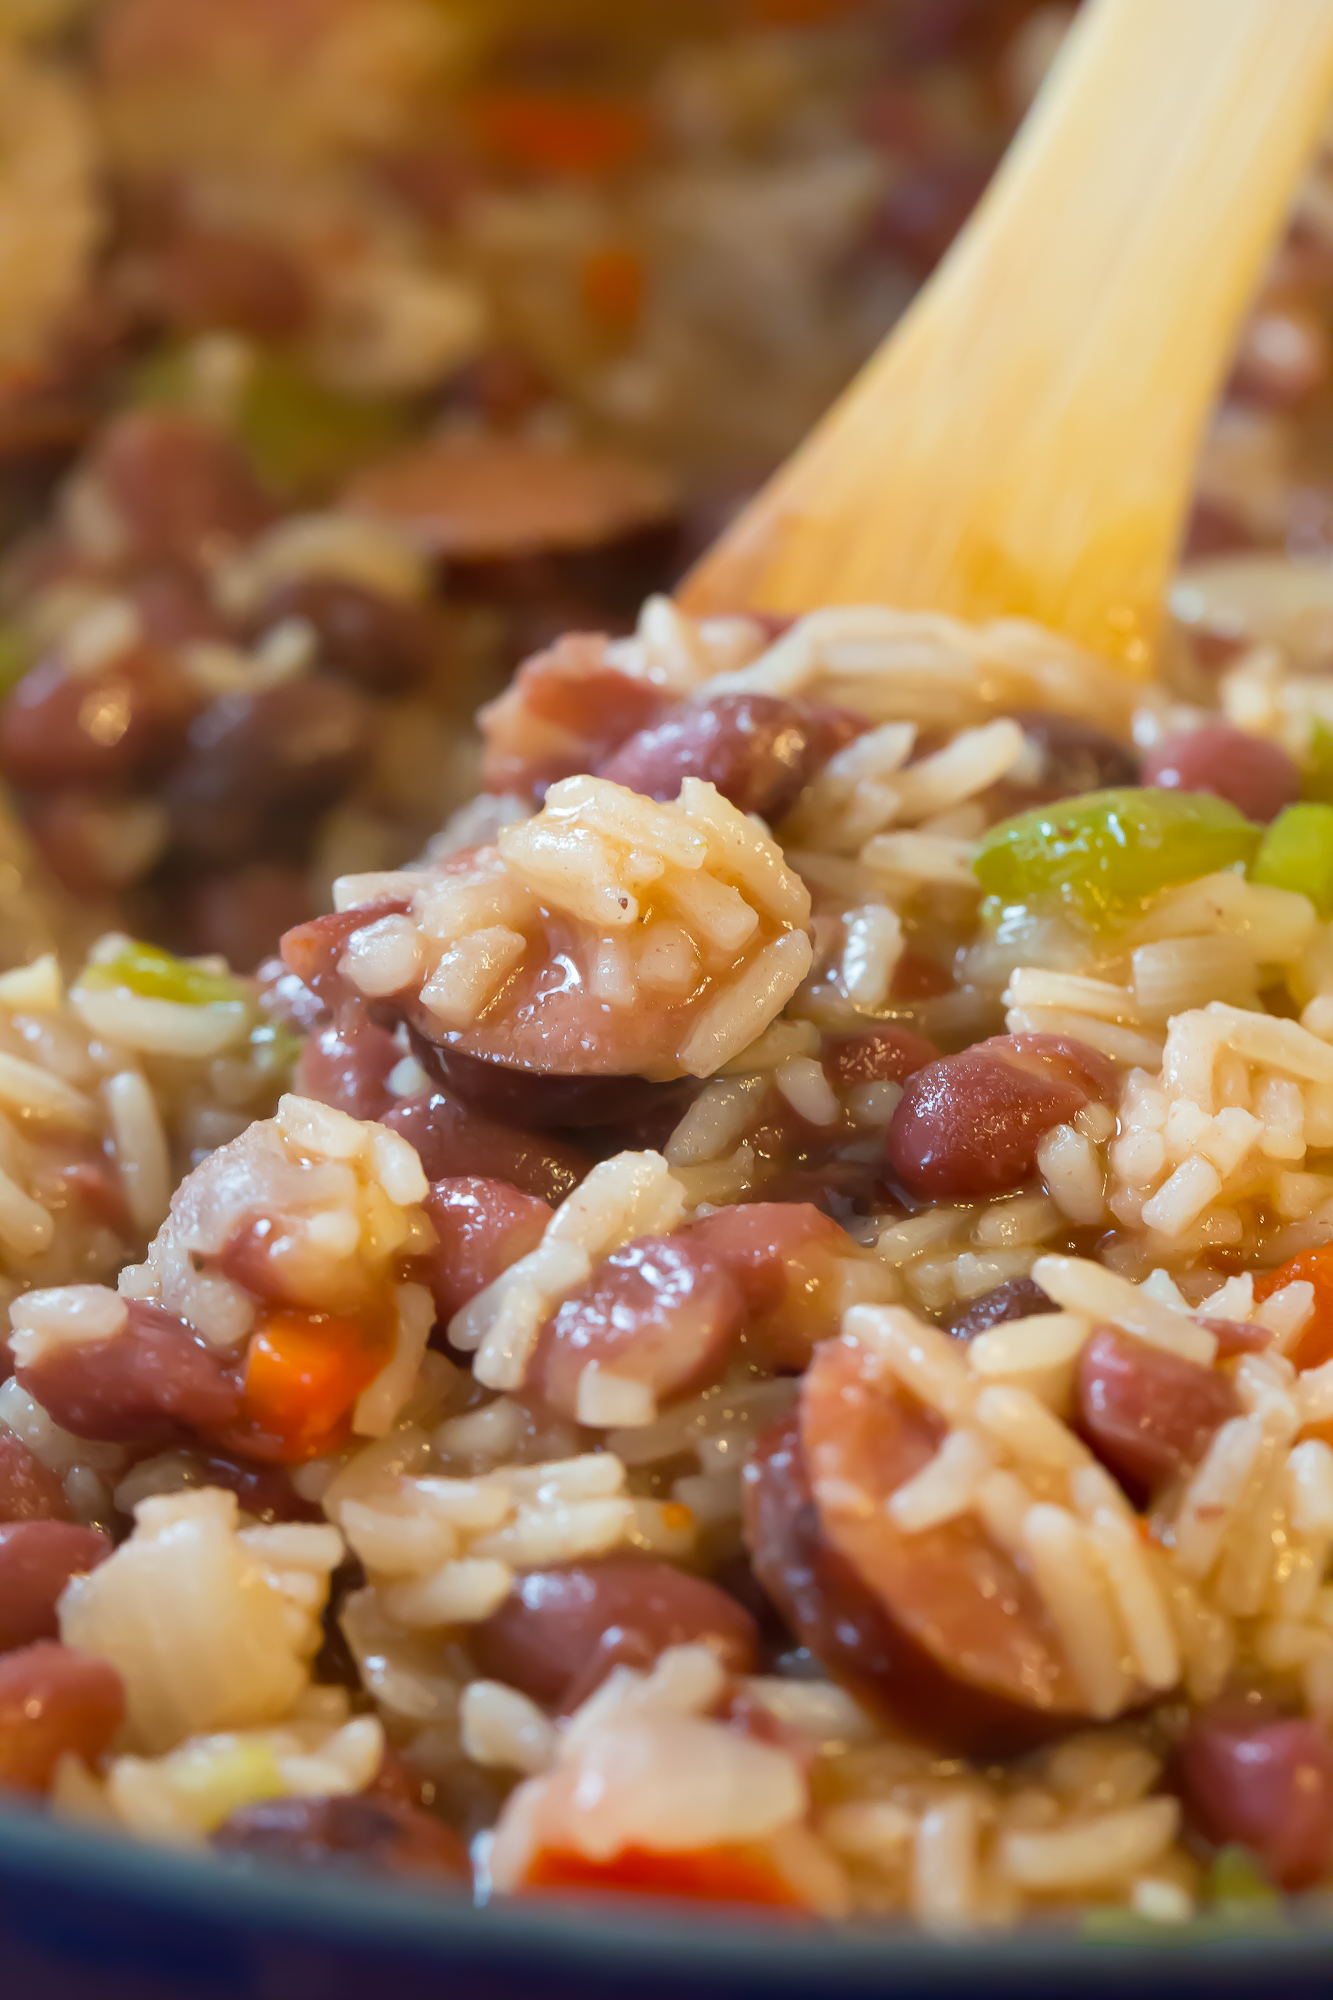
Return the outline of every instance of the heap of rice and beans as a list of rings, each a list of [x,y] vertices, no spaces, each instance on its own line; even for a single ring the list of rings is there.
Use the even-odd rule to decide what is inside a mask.
[[[30,312],[6,318],[0,454],[19,539],[7,569],[0,760],[16,806],[0,827],[0,1275],[11,1324],[0,1385],[0,1779],[12,1794],[122,1838],[397,1874],[457,1895],[628,1892],[955,1928],[1084,1915],[1175,1925],[1214,1905],[1333,1885],[1333,691],[1322,461],[1332,211],[1317,169],[1251,330],[1203,469],[1193,549],[1157,682],[1136,689],[1043,630],[868,608],[695,623],[652,596],[634,625],[597,600],[614,553],[621,593],[682,492],[707,496],[709,438],[750,473],[804,424],[958,220],[1068,11],[759,3],[663,48],[631,28],[590,83],[587,35],[542,40],[526,11],[326,0],[307,9],[113,0],[92,15],[37,0],[6,17],[0,94],[32,120],[6,157],[11,256]],[[890,21],[900,69],[886,81],[865,51]],[[473,762],[453,723],[487,693]],[[234,116],[266,87],[283,116]]]

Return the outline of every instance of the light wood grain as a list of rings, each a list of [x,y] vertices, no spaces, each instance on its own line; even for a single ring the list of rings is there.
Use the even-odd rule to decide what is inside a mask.
[[[1134,671],[1146,673],[1190,495],[1199,442],[1249,303],[1333,94],[1333,0],[1091,0],[974,220],[893,334],[816,431],[686,579],[679,600],[694,613],[747,608],[792,613],[831,603],[877,602],[980,618],[1006,613],[1031,616]]]

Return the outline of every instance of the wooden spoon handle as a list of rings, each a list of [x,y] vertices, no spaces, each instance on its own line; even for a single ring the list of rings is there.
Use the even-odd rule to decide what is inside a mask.
[[[1006,613],[1032,617],[1139,672],[1148,671],[1162,600],[1189,502],[1199,442],[1245,312],[1333,93],[1333,0],[1091,0],[971,226],[901,323],[818,428],[684,581],[680,602],[697,615],[743,608],[792,613],[831,603],[877,602],[942,610],[975,619]]]

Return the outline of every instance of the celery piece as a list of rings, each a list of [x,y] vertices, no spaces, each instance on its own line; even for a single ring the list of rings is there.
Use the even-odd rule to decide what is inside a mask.
[[[1036,808],[991,828],[983,837],[973,867],[985,893],[1005,906],[1060,913],[1089,931],[1110,931],[1129,922],[1164,889],[1253,860],[1261,833],[1229,803],[1214,795],[1144,787],[1106,790]]]
[[[1249,871],[1252,881],[1298,892],[1309,897],[1322,921],[1333,917],[1333,805],[1311,802],[1287,807],[1264,833],[1261,845]]]
[[[236,1004],[246,998],[245,988],[233,975],[212,972],[154,946],[136,941],[127,941],[113,955],[88,963],[80,977],[80,985],[91,990],[126,989],[144,998],[160,999],[188,1005]]]

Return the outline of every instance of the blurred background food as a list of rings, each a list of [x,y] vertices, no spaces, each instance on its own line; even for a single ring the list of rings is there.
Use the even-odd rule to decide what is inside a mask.
[[[405,860],[477,781],[470,716],[522,659],[571,627],[621,631],[807,429],[937,262],[974,203],[1056,50],[1073,8],[1021,0],[321,0],[0,0],[0,681],[0,768],[15,806],[0,834],[0,909],[20,960],[44,925],[93,933],[113,919],[174,945],[255,965],[281,929],[320,906],[335,873]],[[1192,553],[1281,550],[1318,560],[1333,541],[1333,163],[1317,168],[1252,322],[1202,467]],[[1212,585],[1182,603],[1193,640],[1184,671],[1203,671],[1274,614],[1270,595]],[[1282,614],[1317,655],[1333,613],[1322,571]],[[54,894],[18,907],[34,881]]]

